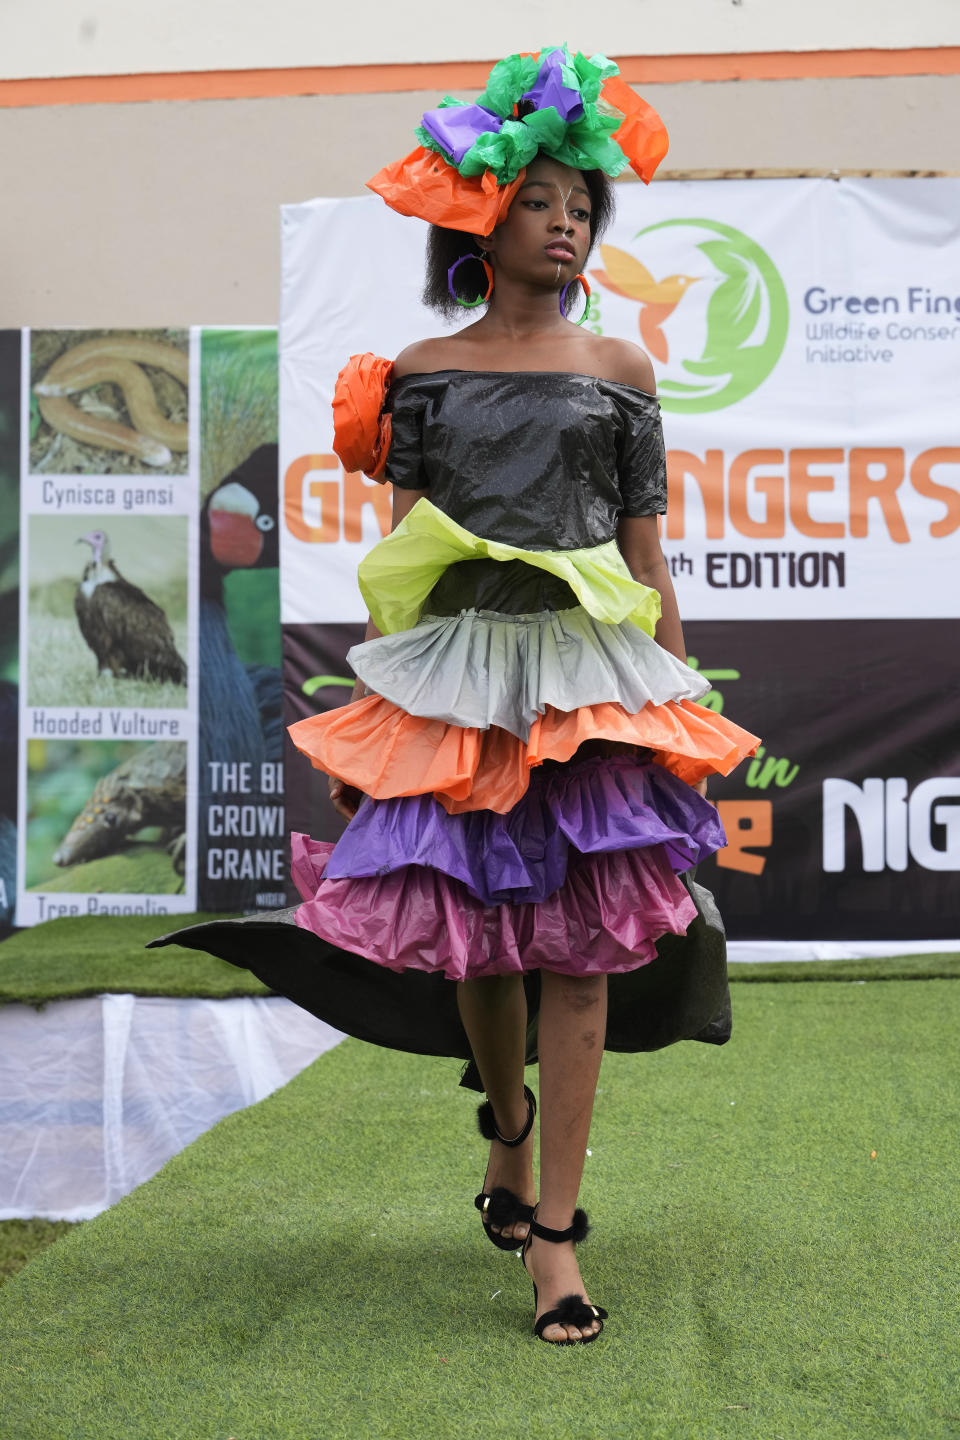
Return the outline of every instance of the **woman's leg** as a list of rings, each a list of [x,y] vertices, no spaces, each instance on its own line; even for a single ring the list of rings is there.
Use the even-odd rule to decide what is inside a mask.
[[[541,970],[541,999],[538,1032],[540,1083],[540,1200],[536,1218],[546,1227],[562,1230],[570,1226],[578,1197],[606,1028],[607,989],[605,976],[572,977]],[[572,1242],[558,1245],[532,1237],[526,1254],[527,1266],[538,1287],[538,1316],[555,1307],[563,1296],[575,1293],[585,1294]],[[579,1339],[581,1330],[554,1325],[544,1331],[544,1340]],[[591,1333],[600,1327],[596,1322],[583,1333]]]
[[[458,986],[458,1008],[500,1133],[509,1138],[519,1134],[527,1121],[527,1103],[524,1097],[524,1067],[527,1019],[526,997],[520,975],[490,977],[462,982]],[[493,1140],[483,1191],[499,1186],[509,1189],[524,1203],[533,1205],[535,1198],[532,1167],[533,1133],[520,1145],[512,1149]],[[526,1221],[505,1226],[499,1233],[520,1243],[530,1230]]]

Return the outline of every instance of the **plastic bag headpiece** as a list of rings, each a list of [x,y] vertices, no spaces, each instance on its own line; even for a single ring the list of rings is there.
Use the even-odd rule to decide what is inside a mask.
[[[421,144],[407,156],[385,167],[367,183],[392,209],[446,228],[488,235],[504,217],[524,177],[525,167],[540,153],[579,170],[601,169],[612,179],[629,166],[647,184],[669,147],[666,130],[655,110],[633,92],[619,74],[618,66],[602,54],[587,58],[562,46],[545,48],[535,55],[512,55],[494,65],[484,91],[473,105],[447,96],[436,109],[426,112],[416,132]]]

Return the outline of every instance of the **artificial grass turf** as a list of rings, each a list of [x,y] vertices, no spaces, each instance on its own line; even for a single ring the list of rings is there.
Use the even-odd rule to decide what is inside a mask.
[[[74,1222],[37,1219],[15,1219],[0,1222],[0,1285],[17,1273],[35,1256],[72,1228]]]
[[[226,918],[221,914],[137,916],[88,916],[57,919],[19,932],[0,945],[0,1004],[17,1002],[38,1005],[54,1000],[106,993],[223,998],[271,993],[252,973],[213,957],[176,947],[146,951],[147,942],[166,932],[202,921]],[[784,962],[730,965],[731,978],[748,982],[771,981],[960,977],[960,954],[939,954],[847,961]]]
[[[960,1011],[960,984],[940,980],[882,984],[735,985],[735,1040],[724,1049],[682,1044],[650,1056],[605,1056],[582,1198],[597,1228],[580,1254],[590,1293],[612,1313],[597,1344],[557,1351],[531,1337],[532,1293],[518,1261],[484,1242],[472,1204],[486,1158],[472,1116],[476,1097],[456,1092],[456,1064],[344,1042],[263,1103],[224,1120],[113,1209],[61,1239],[0,1291],[0,1432],[26,1440],[227,1440],[305,1440],[309,1437],[647,1437],[657,1440],[754,1435],[759,1438],[960,1436],[956,1135],[960,1113],[952,1059]]]

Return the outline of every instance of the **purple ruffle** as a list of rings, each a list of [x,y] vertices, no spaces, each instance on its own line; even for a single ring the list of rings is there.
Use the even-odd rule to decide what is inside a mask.
[[[580,760],[568,766],[540,768],[532,773],[530,789],[505,816],[484,810],[451,815],[430,795],[375,801],[365,800],[332,853],[325,872],[330,879],[382,876],[409,866],[427,867],[460,882],[483,906],[544,901],[564,884],[571,852],[594,854],[662,846],[666,863],[677,873],[688,869],[727,843],[717,810],[689,786],[656,763],[642,763],[627,755]]]
[[[543,969],[576,976],[632,971],[656,958],[655,940],[665,933],[683,934],[696,915],[696,906],[658,848],[572,856],[563,888],[541,904],[483,906],[460,883],[436,871],[415,866],[381,877],[339,880],[324,877],[332,845],[293,834],[293,877],[305,902],[296,910],[295,922],[341,948],[394,970],[417,969],[441,973],[454,980]]]

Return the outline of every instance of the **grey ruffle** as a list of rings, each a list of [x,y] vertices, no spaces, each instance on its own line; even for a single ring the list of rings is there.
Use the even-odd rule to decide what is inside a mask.
[[[515,616],[468,609],[453,617],[424,616],[416,627],[353,646],[347,657],[359,679],[371,690],[413,715],[440,719],[459,726],[485,729],[497,725],[526,741],[535,718],[549,705],[566,712],[591,704],[620,703],[630,713],[672,700],[702,698],[710,684],[629,621],[611,625],[597,621],[579,606],[567,610]]]

